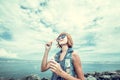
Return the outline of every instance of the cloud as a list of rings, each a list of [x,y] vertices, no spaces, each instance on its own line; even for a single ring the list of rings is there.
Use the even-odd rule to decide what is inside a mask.
[[[70,33],[73,39],[74,43],[74,47],[73,47],[79,54],[82,58],[84,60],[88,59],[91,60],[91,59],[96,60],[96,59],[92,57],[98,56],[98,55],[102,57],[101,59],[99,58],[98,60],[108,60],[105,55],[110,55],[115,54],[114,58],[120,53],[119,49],[120,45],[118,44],[120,40],[119,35],[120,37],[120,24],[119,26],[120,21],[120,17],[119,0],[111,0],[107,1],[101,0],[102,1],[94,0],[95,1],[89,0],[75,0],[77,1],[71,0],[72,1],[66,0],[59,0],[61,1],[53,0],[40,0],[42,1],[37,0],[33,1],[29,0],[14,1],[14,0],[11,2],[7,0],[8,1],[1,1],[0,10],[1,8],[0,15],[1,13],[0,20],[0,48],[3,49],[8,50],[12,52],[15,52],[16,55],[23,58],[30,57],[27,59],[39,59],[39,56],[43,56],[44,52],[44,47],[45,43],[56,38],[60,32],[66,32]],[[55,51],[59,50],[56,47],[56,42],[55,42],[52,49],[50,53],[50,57],[54,55]],[[120,59],[116,59],[114,60],[118,60]]]
[[[15,53],[13,53],[4,49],[0,49],[0,57],[9,58],[18,58],[17,54]]]

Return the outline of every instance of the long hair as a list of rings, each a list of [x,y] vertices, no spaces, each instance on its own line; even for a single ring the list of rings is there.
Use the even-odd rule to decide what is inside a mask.
[[[73,44],[73,41],[71,35],[65,32],[62,32],[58,37],[64,34],[67,36],[67,44],[69,48],[72,48]],[[57,44],[59,48],[63,47],[59,44],[59,41]]]

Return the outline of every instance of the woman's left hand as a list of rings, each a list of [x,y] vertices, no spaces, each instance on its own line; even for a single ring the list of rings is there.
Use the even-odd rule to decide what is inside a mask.
[[[50,70],[58,75],[61,75],[62,70],[63,71],[59,63],[58,64],[55,60],[51,60],[50,63]]]

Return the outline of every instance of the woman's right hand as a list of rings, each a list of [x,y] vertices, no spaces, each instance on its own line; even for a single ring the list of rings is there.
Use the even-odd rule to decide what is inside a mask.
[[[45,45],[45,49],[47,50],[51,50],[50,49],[52,45],[52,40],[51,42],[47,42]]]

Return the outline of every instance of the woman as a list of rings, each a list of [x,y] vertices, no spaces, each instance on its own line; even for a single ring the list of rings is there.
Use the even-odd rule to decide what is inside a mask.
[[[52,42],[48,42],[45,46],[46,46],[44,55],[42,60],[41,69],[42,72],[47,70],[50,69],[53,73],[51,79],[52,80],[84,80],[84,75],[82,69],[81,62],[77,52],[73,51],[72,46],[73,46],[73,42],[71,37],[70,34],[64,32],[62,33],[58,36],[56,40],[58,44],[58,47],[62,49],[60,51],[56,53],[55,58],[55,60],[53,60],[47,61],[48,57],[48,54],[50,49],[52,45]]]

